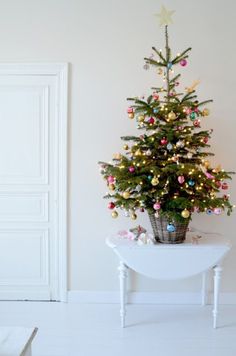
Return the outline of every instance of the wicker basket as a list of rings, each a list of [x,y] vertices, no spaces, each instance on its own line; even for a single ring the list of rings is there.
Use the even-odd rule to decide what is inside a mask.
[[[188,228],[189,220],[188,218],[186,222],[180,223],[182,222],[174,222],[175,228],[176,228],[174,232],[168,232],[167,230],[167,226],[170,220],[166,217],[161,216],[157,218],[156,218],[154,214],[149,214],[149,218],[151,223],[155,239],[157,242],[169,244],[174,244],[183,243],[186,237],[186,233]]]

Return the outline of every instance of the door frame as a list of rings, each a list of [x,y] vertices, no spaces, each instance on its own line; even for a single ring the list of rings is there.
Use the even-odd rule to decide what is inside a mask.
[[[57,238],[55,242],[55,253],[57,254],[55,266],[57,285],[57,301],[67,302],[67,218],[67,183],[68,161],[67,157],[68,153],[67,143],[68,129],[68,63],[0,63],[0,75],[43,75],[55,76],[57,79],[57,90],[56,99],[57,103],[56,108],[56,122],[57,134],[55,138],[55,145],[58,161],[58,172],[57,189],[58,201],[55,201],[55,206],[57,209],[57,225],[55,228],[57,232],[55,235]]]

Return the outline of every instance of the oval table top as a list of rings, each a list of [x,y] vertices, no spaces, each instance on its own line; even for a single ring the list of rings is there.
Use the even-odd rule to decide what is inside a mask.
[[[192,243],[192,236],[197,234],[189,233],[188,234],[185,242],[181,244],[166,244],[158,243],[154,244],[138,245],[136,240],[132,240],[115,235],[109,237],[106,240],[107,245],[114,250],[120,260],[133,270],[148,277],[163,280],[173,280],[185,278],[201,273],[211,268],[220,263],[231,247],[230,242],[221,236],[216,234],[201,234],[202,237],[199,239],[197,244]]]

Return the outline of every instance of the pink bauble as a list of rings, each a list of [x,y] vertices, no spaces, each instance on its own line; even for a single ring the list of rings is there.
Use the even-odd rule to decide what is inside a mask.
[[[127,109],[127,113],[133,113],[133,109],[134,108],[130,107]]]
[[[208,179],[213,179],[214,177],[214,176],[207,172],[205,174]]]
[[[213,212],[214,210],[214,214],[219,215],[222,213],[222,209],[220,208],[214,208]]]
[[[225,181],[224,184],[223,182],[221,187],[223,190],[227,190],[228,189],[228,185]]]
[[[155,123],[155,119],[152,117],[150,117],[148,121],[150,125],[151,124],[154,124]]]
[[[208,137],[204,137],[203,140],[204,143],[206,144],[208,141]]]
[[[107,181],[109,182],[107,183],[111,183],[110,184],[115,182],[115,178],[112,176],[108,176]]]
[[[198,119],[197,119],[193,121],[193,125],[196,127],[200,127],[200,125],[201,121]]]
[[[132,173],[136,172],[135,171],[135,167],[131,166],[129,168],[129,172]]]
[[[183,184],[185,180],[184,176],[179,176],[178,178],[178,182],[181,184]]]
[[[217,188],[221,188],[221,182],[220,181],[216,181],[215,184]]]
[[[159,210],[161,207],[160,203],[156,202],[153,206],[154,210]]]
[[[166,145],[168,142],[166,138],[164,137],[163,137],[160,142],[161,142],[161,145]]]
[[[194,112],[198,113],[199,111],[199,109],[198,108],[194,108]]]
[[[186,108],[185,111],[188,115],[191,114],[192,111],[191,108]]]
[[[186,59],[182,59],[179,63],[180,63],[180,65],[184,67],[185,66],[187,65],[187,60]]]
[[[109,202],[108,207],[108,209],[114,209],[115,207],[115,203],[111,202]]]
[[[157,93],[153,93],[153,95],[152,95],[154,100],[159,100],[159,95]]]

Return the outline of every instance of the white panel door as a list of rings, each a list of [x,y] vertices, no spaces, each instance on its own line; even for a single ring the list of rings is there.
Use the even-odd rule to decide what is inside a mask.
[[[0,299],[21,300],[64,300],[66,290],[65,236],[66,224],[66,99],[67,66],[62,64],[0,64]]]

